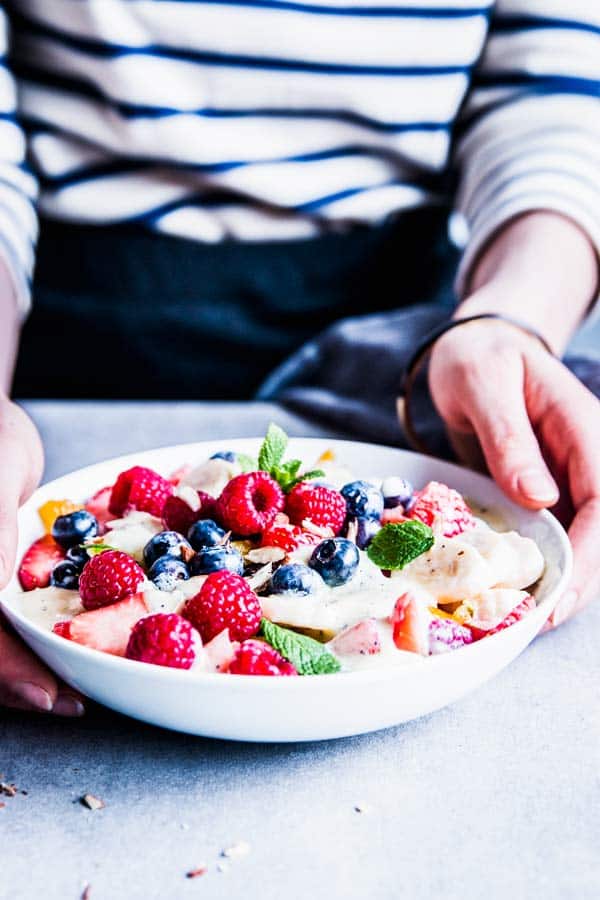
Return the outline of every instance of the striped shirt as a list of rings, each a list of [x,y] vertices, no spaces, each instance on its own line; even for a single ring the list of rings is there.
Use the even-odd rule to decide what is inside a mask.
[[[600,0],[225,0],[0,0],[0,251],[12,271],[23,311],[28,307],[39,213],[62,221],[94,224],[131,223],[204,242],[306,238],[328,230],[380,223],[406,209],[446,201],[452,193],[465,246],[458,283],[489,236],[513,215],[532,209],[555,209],[577,221],[600,248]]]

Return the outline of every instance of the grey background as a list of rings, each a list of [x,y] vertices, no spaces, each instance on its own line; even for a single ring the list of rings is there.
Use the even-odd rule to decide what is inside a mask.
[[[410,724],[371,735],[316,744],[249,745],[199,739],[155,729],[96,708],[83,721],[61,721],[0,711],[0,773],[29,793],[6,799],[0,814],[0,899],[5,900],[78,900],[85,882],[91,883],[91,899],[229,898],[233,900],[442,898],[446,900],[520,898],[597,898],[600,894],[600,608],[599,604],[559,630],[538,639],[505,673],[456,705]],[[293,434],[320,434],[316,428],[267,405],[28,403],[46,441],[48,478],[90,462],[135,449],[197,439],[261,433],[273,417]],[[217,871],[220,851],[242,839],[252,845],[248,855]],[[107,808],[93,813],[76,802],[87,791],[104,799]],[[184,873],[204,862],[210,866],[206,876],[188,881]]]

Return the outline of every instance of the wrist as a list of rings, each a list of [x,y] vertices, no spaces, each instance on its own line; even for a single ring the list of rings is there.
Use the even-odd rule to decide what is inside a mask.
[[[13,279],[4,262],[0,256],[0,393],[8,395],[12,379],[18,344],[18,339],[20,327],[20,318]]]
[[[598,259],[591,243],[583,231],[572,221],[556,213],[539,211],[527,214],[511,221],[498,233],[481,254],[472,270],[468,284],[468,293],[457,308],[456,315],[461,317],[486,312],[495,312],[515,317],[539,331],[557,353],[561,353],[581,322],[598,290]]]

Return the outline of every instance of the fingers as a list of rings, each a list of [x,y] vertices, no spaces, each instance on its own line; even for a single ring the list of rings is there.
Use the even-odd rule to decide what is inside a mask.
[[[558,488],[545,462],[525,405],[522,370],[515,364],[506,367],[502,374],[502,387],[499,391],[497,379],[489,376],[485,378],[480,370],[473,374],[465,388],[469,403],[469,412],[471,423],[479,440],[484,457],[491,474],[500,486],[511,499],[528,508],[537,509],[553,505],[558,500],[559,494]]]
[[[19,506],[33,491],[41,475],[43,458],[39,436],[31,422],[22,410],[5,400],[0,401],[0,588],[5,586],[13,570],[16,552],[17,538],[17,515]]]
[[[17,517],[19,504],[31,494],[40,478],[43,461],[40,441],[33,425],[22,410],[0,397],[0,589],[6,585],[14,568],[17,543]],[[84,710],[80,697],[69,687],[59,684],[53,674],[31,652],[18,637],[4,627],[0,616],[0,703],[13,708],[51,713],[63,716],[82,715]]]
[[[0,588],[5,586],[10,577],[14,567],[17,543],[17,517],[19,497],[18,490],[18,482],[14,475],[10,478],[11,464],[10,454],[7,459],[3,454],[0,469]]]
[[[551,618],[551,624],[556,627],[580,610],[600,594],[600,571],[598,567],[598,534],[600,530],[600,497],[594,497],[583,505],[577,513],[569,530],[569,537],[572,544],[574,556],[574,566],[573,575],[569,589],[560,601]]]
[[[81,716],[84,712],[84,707],[80,697],[73,689],[58,683],[55,677],[26,647],[17,636],[9,633],[0,625],[0,705],[31,711],[50,712],[62,716]]]

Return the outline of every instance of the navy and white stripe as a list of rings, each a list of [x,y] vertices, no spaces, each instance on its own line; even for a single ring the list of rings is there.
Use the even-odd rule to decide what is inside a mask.
[[[24,310],[27,306],[37,227],[35,210],[66,221],[91,223],[138,222],[154,229],[203,241],[305,238],[328,229],[380,222],[404,209],[445,200],[453,160],[459,169],[457,208],[470,227],[460,278],[493,230],[517,212],[538,207],[558,209],[579,222],[600,246],[600,6],[597,0],[341,0],[9,0],[0,2],[0,34],[6,43],[6,15],[12,23],[10,49],[0,64],[0,252],[13,270]]]

